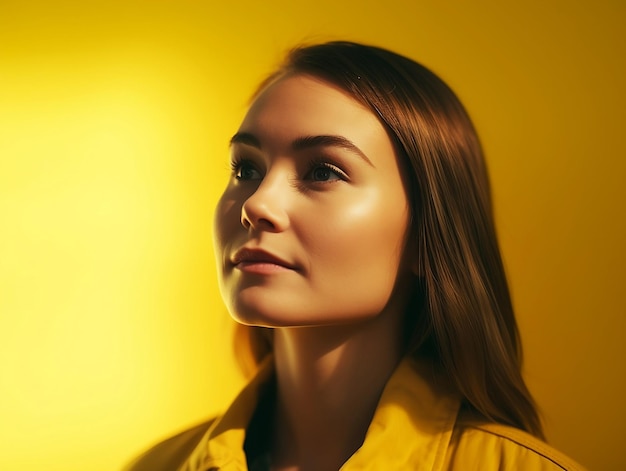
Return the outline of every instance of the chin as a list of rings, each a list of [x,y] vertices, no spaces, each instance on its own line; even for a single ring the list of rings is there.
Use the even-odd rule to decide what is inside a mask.
[[[266,306],[250,305],[246,303],[236,302],[228,305],[228,310],[233,320],[240,324],[248,326],[265,327],[271,328],[276,327],[290,327],[293,322],[293,318],[277,315],[275,308],[271,309]]]
[[[240,324],[254,327],[277,328],[302,327],[309,326],[312,324],[306,320],[298,319],[294,319],[294,316],[283,317],[274,313],[270,314],[257,311],[258,310],[239,309],[235,310],[229,310],[230,314],[234,321]]]
[[[271,328],[281,328],[342,326],[370,321],[380,316],[385,308],[385,302],[364,302],[360,303],[354,301],[339,303],[335,300],[328,302],[318,302],[312,297],[291,294],[287,295],[272,295],[259,289],[253,288],[239,291],[225,299],[227,308],[232,318],[237,322],[244,325]]]
[[[271,328],[292,328],[344,326],[366,322],[377,316],[368,315],[362,316],[357,315],[353,316],[337,315],[313,315],[309,312],[298,312],[294,310],[287,312],[281,312],[274,310],[269,312],[251,308],[245,308],[240,306],[229,310],[230,315],[237,323],[248,326]]]

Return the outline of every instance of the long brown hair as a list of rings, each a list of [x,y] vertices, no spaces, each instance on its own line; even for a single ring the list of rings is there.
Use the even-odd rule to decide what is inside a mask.
[[[429,69],[405,57],[381,48],[346,42],[331,42],[292,50],[281,67],[261,84],[260,90],[276,79],[289,74],[306,74],[323,79],[339,87],[376,114],[387,129],[402,163],[412,210],[411,241],[416,245],[420,276],[415,291],[420,299],[409,307],[407,325],[414,329],[409,354],[419,356],[429,354],[439,363],[463,398],[466,406],[490,420],[514,426],[541,437],[542,429],[535,405],[521,375],[522,356],[520,340],[495,231],[489,181],[483,153],[474,127],[466,111],[452,90]],[[239,358],[249,357],[256,364],[273,348],[266,328],[237,326],[235,341]]]

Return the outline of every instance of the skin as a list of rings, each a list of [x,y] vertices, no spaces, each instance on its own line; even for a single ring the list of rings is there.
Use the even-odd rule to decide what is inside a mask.
[[[215,240],[221,293],[232,316],[241,323],[274,328],[274,348],[278,397],[273,426],[272,463],[275,470],[336,470],[360,446],[385,384],[402,355],[403,314],[408,301],[412,274],[405,250],[410,210],[396,154],[386,131],[374,114],[341,90],[320,79],[303,75],[290,75],[277,80],[260,93],[249,110],[231,144],[233,175],[216,209]]]

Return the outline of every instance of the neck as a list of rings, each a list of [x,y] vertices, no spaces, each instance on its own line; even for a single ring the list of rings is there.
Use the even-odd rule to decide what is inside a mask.
[[[274,343],[277,380],[277,398],[272,455],[275,469],[312,470],[337,470],[361,445],[385,385],[402,356],[401,319],[400,314],[383,313],[374,319],[360,323],[343,326],[276,329]]]

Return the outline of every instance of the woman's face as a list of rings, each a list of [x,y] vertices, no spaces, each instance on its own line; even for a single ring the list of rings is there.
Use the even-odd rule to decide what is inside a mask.
[[[215,223],[215,242],[221,293],[233,318],[244,324],[273,327],[343,324],[372,318],[392,306],[397,310],[407,295],[395,286],[408,275],[410,264],[403,260],[410,211],[394,148],[385,130],[374,114],[336,87],[318,79],[302,75],[283,77],[265,89],[253,103],[231,143],[232,176],[217,208]]]

